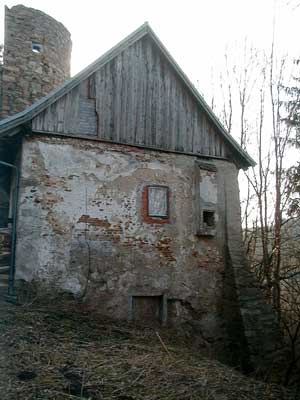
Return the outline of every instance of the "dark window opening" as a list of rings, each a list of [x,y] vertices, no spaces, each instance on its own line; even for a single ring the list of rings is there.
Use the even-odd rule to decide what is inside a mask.
[[[42,45],[38,43],[34,42],[32,42],[32,51],[35,53],[41,53],[42,51]]]
[[[147,187],[148,191],[148,211],[147,213],[149,217],[160,218],[168,218],[169,214],[169,204],[168,187],[162,186],[149,186]]]
[[[215,225],[215,212],[213,211],[209,211],[205,210],[204,212],[203,210],[203,224],[204,224],[208,227],[214,227]]]

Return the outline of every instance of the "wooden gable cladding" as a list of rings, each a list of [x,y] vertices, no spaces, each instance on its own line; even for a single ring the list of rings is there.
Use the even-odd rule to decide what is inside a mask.
[[[205,112],[201,108],[185,85],[161,52],[160,52],[150,37],[145,36],[126,49],[34,118],[32,124],[33,131],[97,137],[103,140],[168,150],[222,157],[228,157],[227,148],[222,137]]]
[[[75,135],[88,135],[97,136],[97,115],[95,107],[95,97],[91,98],[89,95],[88,82],[90,81],[86,80],[77,86],[34,118],[32,122],[32,130],[36,131],[56,133],[61,133]]]

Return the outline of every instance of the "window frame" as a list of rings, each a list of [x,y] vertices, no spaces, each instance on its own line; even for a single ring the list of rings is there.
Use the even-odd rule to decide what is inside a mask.
[[[156,185],[152,184],[154,185],[147,185],[147,215],[149,218],[168,219],[169,217],[169,187],[164,185]],[[149,205],[149,193],[151,188],[158,188],[163,189],[165,190],[166,202],[166,215],[158,215],[150,214]]]
[[[166,224],[170,223],[170,203],[171,191],[170,187],[166,185],[156,184],[149,183],[149,184],[144,185],[142,192],[142,205],[141,210],[142,218],[143,222],[147,223],[156,224]],[[167,212],[167,216],[155,216],[149,215],[149,188],[151,188],[152,187],[157,187],[166,189]]]

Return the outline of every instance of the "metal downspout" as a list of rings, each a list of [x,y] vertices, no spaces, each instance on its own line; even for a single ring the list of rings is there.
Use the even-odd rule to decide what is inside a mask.
[[[16,237],[17,215],[18,196],[19,188],[19,172],[18,168],[14,165],[0,160],[0,164],[15,170],[15,185],[13,205],[13,217],[12,234],[11,255],[10,264],[9,277],[8,296],[13,297],[15,296],[14,280],[15,270],[16,248]]]

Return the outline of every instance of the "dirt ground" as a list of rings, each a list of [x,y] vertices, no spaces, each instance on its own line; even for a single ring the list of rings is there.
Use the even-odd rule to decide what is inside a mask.
[[[101,400],[111,399],[126,400],[199,400],[296,399],[295,395],[287,392],[282,387],[251,379],[213,359],[199,341],[185,334],[161,327],[143,327],[103,320],[91,313],[85,312],[77,307],[49,306],[33,304],[14,306],[0,301],[0,400],[56,400],[78,399]]]

